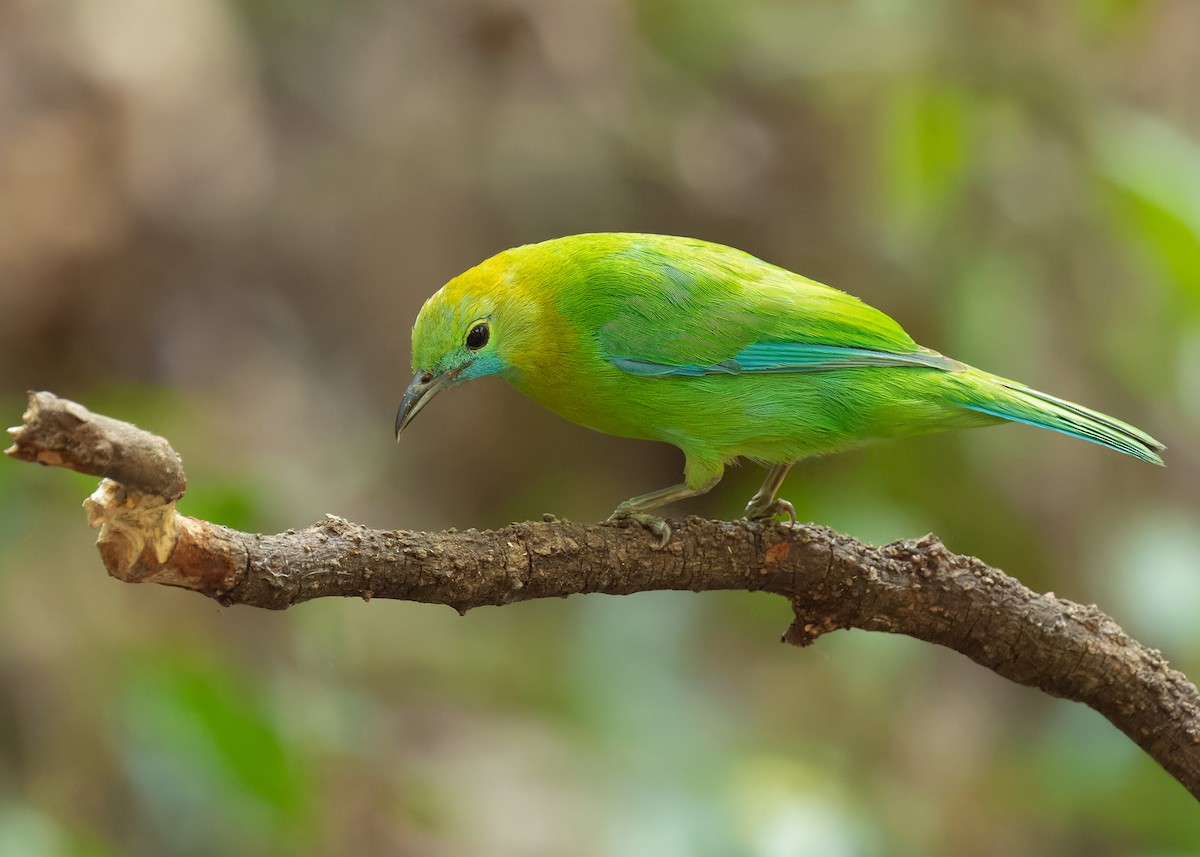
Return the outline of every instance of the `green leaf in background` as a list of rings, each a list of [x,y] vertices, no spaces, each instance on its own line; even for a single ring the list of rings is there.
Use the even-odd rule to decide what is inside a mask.
[[[1113,204],[1113,214],[1118,233],[1136,236],[1149,257],[1187,300],[1187,306],[1192,313],[1200,312],[1200,145],[1159,120],[1130,111],[1123,111],[1109,116],[1101,125],[1096,136],[1097,151],[1096,170]]]
[[[880,163],[886,203],[898,220],[912,228],[920,227],[927,219],[952,212],[962,188],[971,140],[972,111],[969,93],[961,86],[942,80],[914,77],[891,90],[878,138]]]
[[[171,854],[270,853],[308,833],[308,793],[304,765],[282,737],[263,694],[231,664],[197,658],[187,653],[153,653],[131,657],[120,696],[120,731],[124,738],[126,766],[132,787]],[[227,822],[215,828],[206,821],[215,814]]]

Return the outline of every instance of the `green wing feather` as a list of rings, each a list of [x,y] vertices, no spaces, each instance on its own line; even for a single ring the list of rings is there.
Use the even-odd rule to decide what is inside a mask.
[[[619,234],[582,236],[579,245],[562,248],[569,255],[571,275],[585,281],[585,287],[562,290],[570,318],[585,319],[604,358],[633,374],[703,374],[749,371],[807,371],[863,365],[931,365],[936,359],[953,364],[919,347],[895,321],[854,297],[731,248],[691,239],[649,235]]]

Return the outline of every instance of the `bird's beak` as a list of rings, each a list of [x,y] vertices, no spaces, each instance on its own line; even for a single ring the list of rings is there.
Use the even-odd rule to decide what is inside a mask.
[[[424,370],[417,372],[404,394],[396,416],[395,433],[398,441],[400,434],[416,415],[434,396],[438,391],[452,382],[459,372],[455,369],[436,375]]]

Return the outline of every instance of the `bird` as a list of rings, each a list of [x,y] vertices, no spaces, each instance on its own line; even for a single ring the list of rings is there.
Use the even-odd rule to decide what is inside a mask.
[[[870,441],[1014,422],[1056,430],[1161,466],[1163,443],[1125,422],[968,365],[917,344],[894,319],[855,297],[728,246],[691,238],[641,233],[586,233],[506,249],[450,280],[426,301],[415,320],[412,335],[412,378],[396,414],[396,438],[438,393],[482,377],[498,376],[561,417],[607,434],[671,443],[685,454],[682,482],[620,502],[608,520],[638,522],[668,545],[672,530],[656,509],[712,490],[728,465],[742,458],[767,466],[767,477],[745,507],[744,518],[760,522],[785,516],[795,524],[794,507],[776,496],[791,467],[801,459],[842,451]]]

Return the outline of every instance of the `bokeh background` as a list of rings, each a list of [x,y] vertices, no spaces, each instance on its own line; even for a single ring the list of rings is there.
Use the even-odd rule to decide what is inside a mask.
[[[732,244],[861,296],[900,319],[923,344],[1120,416],[1152,432],[1170,446],[1166,470],[1024,426],[890,443],[798,467],[783,491],[803,516],[877,542],[935,531],[955,550],[977,554],[1036,587],[1100,606],[1194,677],[1200,672],[1200,5],[1193,0],[169,0],[3,0],[0,4],[0,409],[15,425],[28,388],[47,388],[167,436],[185,458],[191,486],[181,511],[236,527],[273,532],[335,514],[384,528],[490,527],[548,512],[596,521],[623,498],[676,481],[682,461],[673,448],[600,436],[555,418],[495,380],[441,397],[395,445],[391,420],[409,375],[409,328],[423,300],[451,276],[508,246],[580,231],[676,232]],[[0,461],[0,856],[75,855],[713,855],[1200,855],[1200,813],[1186,793],[1095,712],[1010,684],[953,653],[885,634],[839,633],[802,652],[776,643],[789,618],[779,599],[729,594],[578,598],[469,613],[408,604],[319,601],[279,614],[224,608],[189,593],[107,580],[78,506],[96,480]],[[762,474],[747,466],[679,513],[735,517]]]

